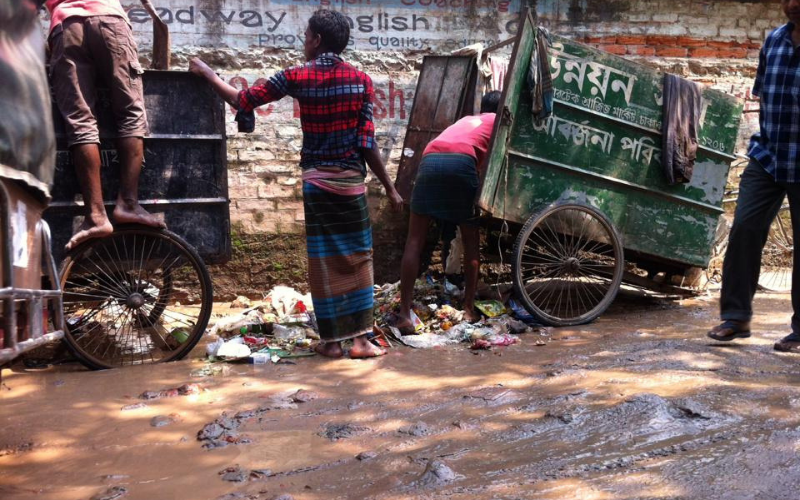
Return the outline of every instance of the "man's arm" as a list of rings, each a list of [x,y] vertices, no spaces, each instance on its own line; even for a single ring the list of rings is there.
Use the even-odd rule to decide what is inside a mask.
[[[192,58],[190,61],[189,71],[207,80],[215,92],[229,104],[239,110],[239,90],[224,81],[208,66],[204,62],[198,58]]]
[[[403,200],[397,191],[386,170],[380,155],[375,146],[373,149],[363,149],[363,154],[368,166],[386,189],[390,204],[393,210],[398,211],[402,209]]]
[[[286,70],[279,72],[271,77],[266,83],[254,86],[244,91],[240,91],[223,80],[199,58],[193,58],[190,62],[189,71],[207,80],[217,94],[221,96],[226,102],[241,112],[251,112],[260,105],[279,100],[290,93],[290,77]]]

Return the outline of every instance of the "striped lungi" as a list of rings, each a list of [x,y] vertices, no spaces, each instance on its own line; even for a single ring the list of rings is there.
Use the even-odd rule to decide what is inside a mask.
[[[373,323],[373,291],[372,236],[366,197],[363,186],[363,177],[325,179],[304,173],[303,191],[308,261],[308,280],[321,340],[330,342],[349,339],[371,332]]]

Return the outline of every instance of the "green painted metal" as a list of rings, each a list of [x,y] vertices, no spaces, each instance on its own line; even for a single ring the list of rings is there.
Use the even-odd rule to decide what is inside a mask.
[[[555,37],[550,56],[555,92],[554,115],[542,123],[535,123],[531,114],[531,99],[524,80],[531,54],[535,30],[529,17],[513,55],[510,82],[504,101],[513,119],[499,120],[479,202],[480,206],[498,218],[521,223],[550,203],[561,201],[579,201],[595,207],[608,216],[621,236],[627,254],[680,267],[696,266],[706,267],[709,261],[729,167],[733,156],[743,104],[734,97],[709,89],[703,91],[704,107],[699,134],[700,146],[692,180],[689,184],[668,185],[660,163],[662,114],[661,95],[663,74],[644,66],[561,37]]]

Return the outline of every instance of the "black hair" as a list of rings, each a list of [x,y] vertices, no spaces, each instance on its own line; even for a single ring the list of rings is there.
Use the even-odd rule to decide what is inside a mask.
[[[496,113],[499,106],[502,93],[499,91],[492,91],[487,93],[482,97],[481,104],[480,113]]]
[[[350,27],[346,17],[339,12],[331,10],[321,9],[314,12],[308,23],[310,29],[313,34],[321,35],[321,45],[325,51],[331,51],[340,54],[347,46],[350,36]]]

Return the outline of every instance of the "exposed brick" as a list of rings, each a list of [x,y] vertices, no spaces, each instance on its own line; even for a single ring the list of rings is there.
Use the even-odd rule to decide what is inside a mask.
[[[741,42],[733,40],[711,40],[707,42],[707,46],[714,48],[721,49],[726,49],[738,47],[742,46]]]
[[[592,44],[613,44],[617,43],[617,36],[588,36],[584,38],[585,43]]]
[[[676,46],[676,38],[671,36],[655,35],[657,36],[648,36],[646,40],[646,44],[652,46],[656,47],[663,46]]]
[[[747,58],[749,59],[753,59],[755,60],[759,58],[760,50],[748,49],[747,52]]]
[[[691,48],[694,47],[702,47],[707,45],[707,40],[691,37],[681,36],[677,38],[676,46]]]
[[[693,58],[714,58],[718,57],[718,49],[711,48],[707,47],[699,47],[690,49],[689,56]]]
[[[647,46],[641,45],[633,45],[628,47],[628,53],[632,55],[641,56],[654,56],[656,52],[654,47]]]
[[[602,44],[598,47],[602,50],[609,53],[617,55],[627,55],[627,46],[623,45],[611,44]]]
[[[688,49],[684,48],[674,47],[656,47],[656,55],[662,57],[687,57],[688,53]]]
[[[718,55],[719,58],[743,58],[747,57],[748,49],[739,47],[738,48],[720,49],[719,48]]]
[[[618,35],[616,39],[616,43],[622,45],[646,45],[646,36]]]

